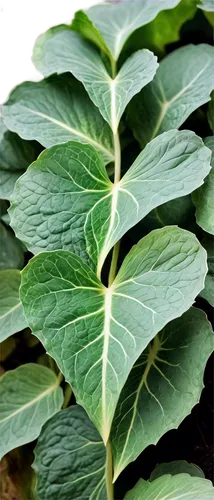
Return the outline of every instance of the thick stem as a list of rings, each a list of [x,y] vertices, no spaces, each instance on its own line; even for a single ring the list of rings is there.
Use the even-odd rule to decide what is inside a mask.
[[[107,499],[110,500],[114,500],[114,488],[112,480],[112,455],[111,446],[109,442],[109,440],[106,445],[106,467],[105,471],[106,481]]]

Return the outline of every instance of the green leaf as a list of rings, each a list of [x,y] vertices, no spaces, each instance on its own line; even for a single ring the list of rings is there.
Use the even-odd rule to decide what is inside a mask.
[[[206,234],[202,241],[202,246],[206,249],[207,253],[208,273],[205,279],[205,288],[200,292],[200,296],[209,302],[212,307],[214,307],[214,238],[210,235]]]
[[[116,242],[134,225],[155,207],[169,200],[188,193],[200,185],[210,169],[211,152],[193,132],[172,130],[158,137],[145,148],[119,183],[115,185],[110,182],[100,158],[91,146],[72,143],[54,147],[42,153],[39,158],[18,181],[12,199],[12,205],[10,210],[11,224],[17,235],[34,254],[45,249],[50,250],[60,249],[72,250],[87,261],[89,255],[94,263],[99,277],[106,256]]]
[[[9,131],[4,124],[2,118],[0,118],[0,198],[9,200],[13,191],[15,183],[19,176],[22,175],[30,163],[36,159],[38,147],[30,142],[23,141],[19,136]]]
[[[1,240],[0,249],[0,270],[5,269],[22,269],[24,262],[24,258],[23,247],[21,243],[13,234],[9,229],[7,229],[0,221],[0,242]]]
[[[212,131],[214,132],[214,90],[211,94],[211,99],[208,105],[208,111],[207,115],[209,124]]]
[[[24,316],[23,309],[19,296],[19,289],[21,282],[21,276],[19,270],[5,270],[0,272],[0,280],[1,284],[0,293],[0,342],[6,339],[13,334],[22,330],[27,326],[27,322]]]
[[[179,128],[185,121],[193,111],[210,99],[210,94],[214,87],[213,78],[214,52],[214,47],[204,44],[190,45],[178,49],[174,51],[162,60],[153,81],[133,99],[128,108],[128,120],[136,138],[138,139],[142,147],[149,141],[157,135],[172,128]]]
[[[214,489],[211,482],[203,478],[193,477],[188,474],[179,474],[171,476],[172,475],[167,474],[151,482],[140,479],[133,489],[125,496],[125,500],[180,500],[181,497],[184,500],[214,500]]]
[[[180,29],[185,22],[193,17],[196,11],[196,4],[195,0],[181,0],[175,8],[167,10],[161,11],[153,21],[134,32],[127,44],[126,49],[129,53],[130,50],[138,50],[141,48],[147,48],[153,51],[157,54],[163,55],[166,45],[177,41],[180,37]]]
[[[206,137],[205,142],[206,146],[209,147],[212,152],[212,158],[211,162],[212,168],[203,185],[192,194],[192,199],[194,204],[196,208],[196,218],[197,224],[201,227],[207,232],[214,235],[214,136],[212,137]]]
[[[101,34],[98,29],[94,26],[92,22],[84,11],[80,10],[75,13],[75,14],[74,18],[72,22],[72,28],[73,30],[78,32],[79,33],[84,37],[89,40],[93,43],[98,46],[100,50],[106,54],[111,60],[111,53],[106,44]]]
[[[112,58],[116,61],[119,56],[124,44],[131,34],[138,28],[152,21],[161,10],[170,9],[178,5],[180,0],[163,0],[142,2],[142,0],[132,0],[131,9],[129,0],[125,0],[122,2],[115,5],[109,3],[97,5],[92,7],[86,11],[89,18],[90,18],[94,25],[100,32],[106,44],[112,55]]]
[[[142,351],[167,322],[180,315],[190,307],[195,297],[203,287],[204,279],[207,269],[205,252],[193,234],[172,226],[151,233],[134,246],[125,259],[115,280],[110,288],[105,288],[90,268],[76,255],[66,251],[44,252],[33,258],[22,273],[21,298],[28,323],[35,335],[40,339],[48,353],[55,359],[66,380],[71,384],[78,402],[84,407],[105,441],[107,441],[116,405],[122,388],[134,363]]]
[[[17,447],[32,441],[37,438],[40,433],[42,425],[53,415],[60,409],[63,401],[63,395],[62,390],[58,385],[58,381],[53,372],[46,368],[38,365],[29,363],[21,366],[14,370],[6,372],[0,379],[0,411],[1,415],[0,420],[1,441],[0,444],[0,457],[4,456],[7,452]]]
[[[214,12],[214,7],[213,0],[200,0],[200,3],[198,3],[198,8],[199,8],[208,12]]]
[[[75,77],[82,82],[91,99],[98,108],[103,117],[110,125],[114,133],[116,133],[119,121],[128,103],[134,95],[140,91],[146,84],[152,80],[158,66],[157,59],[154,54],[146,49],[137,52],[130,57],[125,63],[115,78],[110,77],[97,51],[92,44],[84,39],[77,33],[65,26],[60,26],[49,30],[39,38],[35,46],[33,60],[37,69],[45,76],[55,73],[71,72]]]
[[[61,411],[47,422],[41,432],[35,451],[35,460],[33,467],[37,474],[37,483],[36,492],[38,500],[66,500],[70,499],[75,500],[79,499],[107,500],[107,496],[105,486],[105,449],[98,433],[85,412],[80,406],[74,405]]]
[[[163,434],[173,428],[177,428],[193,407],[199,400],[203,385],[204,370],[207,360],[213,349],[213,334],[211,324],[207,321],[206,316],[201,310],[192,308],[181,317],[168,324],[141,355],[137,361],[122,391],[115,414],[111,436],[114,458],[114,476],[115,480],[126,466],[132,461],[149,445],[156,444]]]
[[[49,147],[55,144],[62,143],[72,140],[93,145],[102,156],[105,164],[114,160],[111,130],[89,98],[86,92],[81,84],[69,76],[53,77],[37,83],[27,82],[22,84],[12,91],[9,100],[3,108],[4,120],[8,127],[25,139],[37,139],[44,147]]]
[[[188,474],[193,477],[198,477],[205,478],[205,476],[203,472],[197,465],[190,463],[187,462],[183,460],[178,460],[180,461],[175,461],[168,463],[164,463],[157,465],[155,469],[153,471],[150,476],[150,482],[166,474],[169,474],[173,476],[177,474],[184,473]]]

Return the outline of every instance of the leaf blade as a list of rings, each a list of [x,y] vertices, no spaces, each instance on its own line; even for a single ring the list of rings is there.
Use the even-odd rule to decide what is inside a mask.
[[[21,282],[21,276],[19,270],[5,270],[0,272],[1,287],[0,294],[0,325],[1,329],[0,338],[1,343],[3,341],[15,333],[20,331],[27,327],[27,322],[24,316],[23,308],[19,296],[19,289]]]
[[[207,137],[205,140],[205,144],[209,147],[212,152],[212,158],[211,162],[212,168],[209,174],[205,180],[204,186],[202,186],[192,194],[192,199],[194,204],[196,208],[196,218],[197,224],[201,227],[207,232],[214,235],[214,137]]]

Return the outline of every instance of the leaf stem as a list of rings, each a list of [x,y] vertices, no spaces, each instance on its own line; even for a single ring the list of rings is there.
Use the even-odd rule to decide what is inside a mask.
[[[108,286],[110,287],[112,284],[114,280],[116,274],[117,268],[117,264],[119,253],[120,245],[120,241],[118,241],[115,245],[113,249],[112,257],[109,274],[108,281]]]
[[[67,408],[68,405],[71,397],[72,395],[72,389],[70,385],[68,384],[67,383],[65,390],[64,397],[63,408]]]
[[[58,384],[60,385],[64,377],[62,373],[60,371],[58,374],[58,378],[57,376],[58,380]]]
[[[114,488],[112,480],[112,455],[111,446],[109,441],[107,441],[106,448],[106,470],[105,468],[106,483],[107,499],[110,500],[114,500]]]

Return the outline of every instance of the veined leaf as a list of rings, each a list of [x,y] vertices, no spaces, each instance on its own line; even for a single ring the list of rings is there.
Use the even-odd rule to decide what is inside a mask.
[[[108,438],[113,417],[118,399],[122,388],[135,361],[151,340],[170,320],[179,316],[190,307],[194,299],[203,287],[204,279],[207,269],[205,252],[193,234],[175,227],[169,227],[152,232],[135,245],[125,259],[115,280],[110,288],[105,288],[90,268],[76,255],[66,251],[44,252],[33,258],[22,273],[21,298],[27,320],[34,334],[41,340],[47,351],[56,361],[68,382],[72,385],[78,402],[84,407],[106,443]]]
[[[24,258],[23,247],[21,243],[13,234],[9,229],[7,229],[0,221],[0,242],[1,240],[0,249],[0,270],[5,269],[22,269],[24,262]]]
[[[39,150],[36,144],[24,141],[17,135],[9,131],[5,126],[1,117],[0,119],[0,198],[5,199],[10,199],[15,183],[19,176],[23,174],[26,169],[36,158]]]
[[[35,46],[33,59],[37,69],[45,76],[55,73],[71,72],[75,77],[82,82],[91,99],[98,108],[103,117],[110,125],[114,133],[116,133],[119,121],[128,103],[134,95],[140,91],[144,86],[152,80],[158,66],[157,59],[154,54],[146,49],[137,52],[130,57],[125,63],[115,78],[111,78],[106,69],[97,51],[90,42],[84,39],[77,33],[65,26],[60,26],[51,29],[39,38]]]
[[[109,127],[101,116],[98,110],[92,103],[82,85],[69,75],[50,78],[37,83],[26,82],[17,87],[12,92],[8,101],[3,109],[4,116],[4,120],[8,127],[25,139],[37,139],[44,147],[49,147],[55,144],[62,143],[73,140],[83,143],[91,143],[102,156],[105,164],[114,160],[112,140],[112,133]]]
[[[95,26],[100,32],[106,44],[112,55],[112,58],[116,61],[119,56],[124,44],[131,34],[138,28],[148,23],[155,18],[160,11],[166,9],[170,9],[178,5],[180,0],[157,0],[159,1],[149,0],[132,0],[131,7],[130,9],[130,0],[125,0],[117,5],[115,5],[108,3],[94,6],[87,10],[86,13]]]
[[[122,391],[114,418],[111,436],[113,447],[115,472],[114,476],[115,480],[125,467],[132,461],[148,446],[157,442],[165,432],[177,427],[199,400],[203,385],[204,370],[207,360],[213,349],[213,333],[211,325],[202,311],[192,308],[180,318],[173,321],[166,326],[142,354],[136,363]]]
[[[175,461],[167,463],[163,463],[156,466],[156,467],[151,474],[149,480],[150,482],[166,474],[169,474],[173,476],[181,473],[185,473],[188,474],[193,477],[198,477],[205,478],[205,476],[202,470],[196,465],[183,460],[178,460],[180,461]]]
[[[163,132],[172,128],[179,128],[193,111],[210,99],[210,94],[214,87],[213,78],[214,52],[214,47],[204,44],[197,45],[189,45],[176,50],[163,59],[152,82],[133,99],[128,108],[128,121],[142,147],[155,136]]]
[[[207,232],[214,235],[214,136],[212,137],[207,137],[205,140],[205,145],[211,149],[212,153],[212,158],[211,162],[212,168],[209,174],[205,180],[204,186],[200,188],[192,194],[192,198],[193,202],[196,207],[196,220],[199,226],[203,228]]]
[[[200,296],[209,302],[212,307],[214,307],[214,237],[210,235],[206,234],[202,241],[202,246],[206,249],[207,253],[208,273],[205,279],[205,285],[204,289],[200,292]]]
[[[179,474],[172,476],[168,474],[163,476],[162,476],[151,482],[140,479],[133,489],[125,496],[125,500],[180,500],[181,497],[184,500],[214,500],[214,489],[211,482],[205,479],[197,477],[193,477],[188,474]]]
[[[63,395],[62,390],[58,385],[58,381],[54,373],[45,367],[38,365],[29,363],[21,366],[14,370],[6,372],[0,379],[0,414],[1,412],[0,423],[1,438],[0,447],[0,457],[4,456],[7,452],[15,448],[31,441],[37,438],[41,430],[42,425],[53,415],[60,409],[63,401]]]
[[[105,448],[96,429],[89,419],[82,407],[74,405],[59,412],[45,424],[40,435],[35,451],[35,460],[33,467],[37,474],[37,483],[36,492],[38,500],[67,500],[72,498],[72,500],[88,499],[95,500],[107,500],[105,484]]]
[[[45,249],[50,250],[61,249],[72,250],[87,261],[89,255],[97,268],[99,277],[103,264],[108,253],[116,242],[134,225],[155,207],[169,200],[188,193],[200,185],[210,169],[209,163],[211,152],[193,132],[172,130],[158,137],[148,145],[137,158],[132,166],[119,183],[115,185],[110,182],[100,158],[91,146],[72,143],[54,147],[42,153],[38,159],[17,182],[12,199],[12,206],[10,210],[11,224],[19,238],[24,241],[30,250],[35,253]]]
[[[111,53],[106,44],[101,34],[98,29],[94,26],[92,22],[87,15],[83,10],[78,10],[75,14],[74,18],[72,22],[72,28],[73,30],[78,32],[79,33],[84,37],[89,40],[93,43],[98,46],[101,51],[108,55],[109,58],[112,59]]]
[[[16,270],[5,270],[0,272],[0,281],[1,285],[0,292],[0,343],[4,340],[15,333],[20,331],[26,327],[27,327],[27,322],[24,316],[23,309],[19,296],[19,290],[21,279],[20,271]]]

